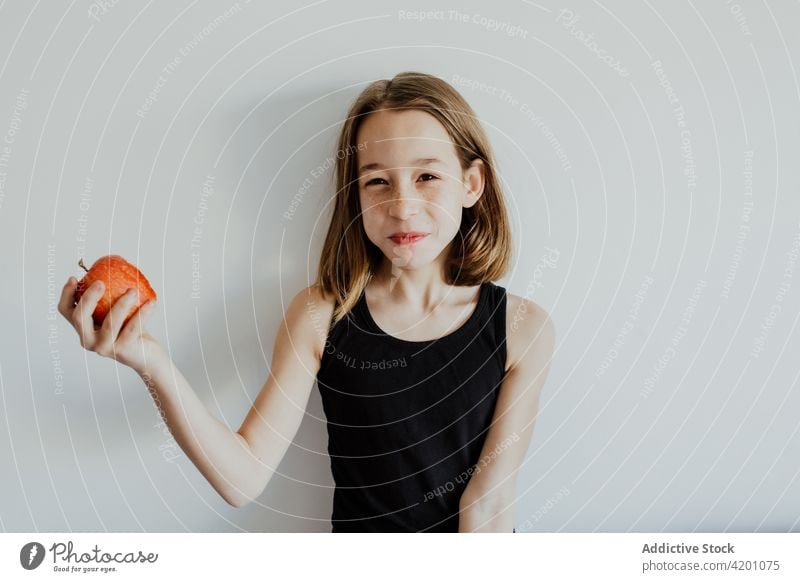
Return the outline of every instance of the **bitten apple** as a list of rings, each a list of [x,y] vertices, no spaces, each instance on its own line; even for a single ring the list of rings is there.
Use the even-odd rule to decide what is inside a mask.
[[[114,303],[131,288],[138,289],[138,302],[134,304],[123,325],[132,317],[140,306],[151,300],[156,298],[156,294],[145,277],[138,268],[118,255],[108,255],[98,259],[88,270],[80,258],[78,265],[86,271],[86,275],[78,282],[74,294],[74,302],[78,302],[83,294],[94,282],[99,280],[104,283],[105,289],[92,315],[95,324],[100,326]]]

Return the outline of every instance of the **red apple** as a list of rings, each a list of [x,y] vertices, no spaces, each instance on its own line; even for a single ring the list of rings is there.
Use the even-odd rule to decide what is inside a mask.
[[[103,282],[105,286],[104,292],[97,304],[92,316],[96,325],[101,325],[112,306],[121,297],[131,288],[137,288],[139,293],[138,301],[133,307],[122,325],[129,320],[140,306],[151,300],[156,298],[156,294],[145,277],[138,268],[118,255],[110,255],[99,258],[90,269],[86,268],[81,258],[78,265],[86,271],[86,275],[78,282],[74,295],[74,302],[78,302],[83,294],[95,281],[99,280]]]

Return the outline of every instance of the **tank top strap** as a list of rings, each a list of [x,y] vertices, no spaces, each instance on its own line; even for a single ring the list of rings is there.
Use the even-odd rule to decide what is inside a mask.
[[[490,282],[493,294],[493,299],[492,304],[487,311],[487,317],[493,321],[494,343],[497,347],[498,354],[501,360],[505,364],[507,353],[507,345],[506,341],[507,337],[507,290],[503,287]]]

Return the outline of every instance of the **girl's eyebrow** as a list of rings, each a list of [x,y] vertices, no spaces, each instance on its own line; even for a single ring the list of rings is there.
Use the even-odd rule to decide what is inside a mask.
[[[436,164],[445,165],[444,162],[437,158],[419,158],[411,162],[411,166],[424,166]],[[384,168],[382,164],[376,162],[361,166],[359,170],[359,175],[365,172],[370,170]]]

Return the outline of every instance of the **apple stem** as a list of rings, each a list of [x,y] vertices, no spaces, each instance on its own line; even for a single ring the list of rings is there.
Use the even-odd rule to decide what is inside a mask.
[[[78,263],[81,268],[82,268],[88,273],[89,271],[85,266],[83,262],[83,259],[81,258]]]

